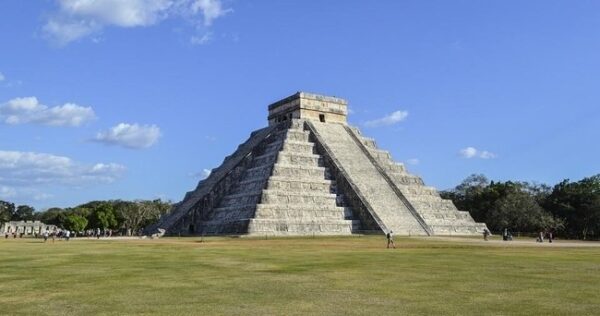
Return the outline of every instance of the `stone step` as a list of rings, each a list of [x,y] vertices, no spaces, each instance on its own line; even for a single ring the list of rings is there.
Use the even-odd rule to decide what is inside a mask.
[[[348,211],[352,212],[350,208],[346,208],[334,205],[323,205],[325,204],[317,205],[313,205],[309,206],[301,204],[282,204],[278,205],[266,204],[258,204],[256,209],[274,209],[294,211],[299,210],[304,210],[308,209],[318,211],[340,211],[340,207],[344,212]],[[352,213],[347,213],[350,214]]]
[[[440,211],[436,212],[420,212],[420,213],[424,219],[434,221],[434,220],[455,221],[466,220],[467,218],[458,214],[451,212],[443,211]]]
[[[432,225],[431,227],[435,235],[470,235],[482,233],[484,228],[477,223],[467,223],[459,225]]]
[[[230,194],[239,194],[250,191],[258,191],[264,189],[267,183],[267,179],[263,177],[260,177],[256,178],[252,178],[242,181],[235,185],[235,187],[231,190]]]
[[[380,161],[386,162],[391,161],[393,161],[391,154],[387,151],[378,149],[372,149],[373,148],[369,149],[369,151],[374,158]]]
[[[422,195],[426,196],[439,197],[439,192],[433,187],[414,185],[396,184],[403,194],[413,196]]]
[[[286,140],[304,142],[309,142],[309,133],[305,131],[301,130],[290,130],[292,129],[288,130],[287,131],[285,136]]]
[[[413,202],[432,203],[438,203],[444,200],[437,196],[425,194],[411,194],[401,190],[403,194],[412,205]]]
[[[219,208],[226,207],[238,206],[251,204],[255,204],[259,203],[261,198],[262,190],[258,191],[251,191],[242,193],[234,194],[230,194],[223,197],[219,204]]]
[[[309,153],[315,153],[315,147],[314,143],[306,142],[302,142],[287,140],[286,139],[283,143],[283,147],[282,149],[287,152]]]
[[[328,173],[325,167],[311,166],[298,166],[276,163],[273,168],[272,176],[285,177],[311,178],[320,179],[327,179]]]
[[[258,167],[266,165],[270,165],[274,164],[277,159],[279,153],[275,152],[271,152],[255,157],[253,160],[253,167]]]
[[[403,174],[407,174],[404,164],[393,161],[380,161],[380,164],[386,172],[393,172]]]
[[[266,187],[267,189],[276,190],[286,191],[290,190],[299,191],[318,191],[325,192],[334,193],[334,188],[331,180],[317,179],[311,179],[291,178],[275,177],[271,177],[268,181]]]
[[[248,228],[250,234],[255,234],[260,235],[264,234],[273,235],[309,235],[313,234],[318,235],[347,235],[351,234],[353,229],[357,224],[352,221],[344,220],[303,221],[278,220],[260,219],[251,219]]]
[[[248,204],[246,205],[240,205],[224,207],[219,207],[212,210],[211,220],[228,220],[226,221],[234,220],[250,218],[254,216],[256,209],[258,204]]]
[[[326,205],[337,206],[337,197],[335,194],[316,192],[295,192],[287,191],[267,190],[263,190],[262,199],[262,204],[273,204],[277,205],[288,204],[303,204],[311,207],[314,205]]]
[[[388,172],[388,174],[395,184],[400,185],[424,185],[424,183],[420,177],[404,173],[390,172]]]
[[[268,153],[277,152],[282,148],[284,141],[283,139],[278,139],[278,140],[268,144],[265,147],[265,154]]]
[[[273,167],[272,165],[265,165],[261,166],[249,168],[245,171],[245,174],[242,179],[247,179],[264,178],[264,179],[268,178],[271,173],[271,171]]]
[[[285,150],[280,152],[278,156],[277,161],[279,163],[290,165],[311,166],[323,166],[323,159],[318,155],[310,153],[306,153],[290,152]]]
[[[328,218],[329,219],[345,219],[347,218],[344,207],[339,207],[334,210],[317,210],[309,208],[299,209],[284,209],[276,207],[263,207],[268,205],[259,204],[259,205],[256,209],[255,218],[272,219],[289,219],[296,220],[303,219],[307,220]]]
[[[456,208],[452,203],[451,201],[439,199],[440,200],[434,201],[422,201],[416,200],[410,201],[413,206],[418,210],[422,209],[425,210],[431,209],[438,210],[456,210]]]
[[[371,138],[365,137],[360,137],[361,140],[364,145],[369,149],[377,149],[377,146],[375,140]]]

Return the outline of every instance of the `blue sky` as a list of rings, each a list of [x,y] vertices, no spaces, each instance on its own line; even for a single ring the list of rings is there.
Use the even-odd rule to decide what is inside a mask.
[[[253,130],[266,126],[267,104],[301,90],[346,98],[352,110],[350,121],[429,184],[443,190],[454,186],[471,173],[483,173],[496,180],[525,180],[553,184],[565,178],[578,179],[600,172],[599,126],[600,118],[600,1],[303,1],[177,0],[54,0],[36,1],[6,0],[0,6],[0,198],[41,208],[56,206],[66,207],[96,199],[147,199],[159,197],[179,201],[207,171],[219,165]]]

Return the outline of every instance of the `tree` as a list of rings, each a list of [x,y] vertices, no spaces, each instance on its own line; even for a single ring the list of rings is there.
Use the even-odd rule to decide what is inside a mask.
[[[143,201],[128,202],[122,201],[116,205],[118,217],[123,220],[123,228],[130,229],[134,232],[155,222],[164,214],[168,213],[171,207],[170,203],[158,199],[151,201],[147,200]]]
[[[13,218],[15,211],[15,205],[12,203],[5,201],[0,200],[0,223],[9,221]]]
[[[41,212],[37,215],[37,218],[42,222],[46,224],[61,226],[63,226],[63,224],[67,216],[65,210],[61,208],[55,208],[57,207],[53,208],[50,208],[45,211]]]
[[[533,185],[526,182],[498,182],[490,181],[483,175],[474,174],[467,178],[453,190],[440,193],[442,197],[451,199],[459,209],[468,211],[477,222],[484,222],[493,230],[499,231],[505,228],[525,232],[533,232],[543,229],[555,229],[561,227],[562,223],[561,219],[556,219],[542,208],[541,204],[549,193],[549,187],[542,185]]]
[[[600,174],[575,182],[571,182],[567,179],[556,185],[546,200],[545,207],[554,215],[565,220],[565,232],[568,236],[586,239],[600,237]]]
[[[443,198],[451,199],[457,207],[459,209],[469,211],[474,220],[480,222],[484,222],[486,218],[485,212],[490,209],[493,202],[482,198],[482,196],[493,182],[490,182],[487,177],[481,174],[472,174],[465,179],[456,187],[452,190],[440,193]]]
[[[111,228],[117,228],[118,223],[116,218],[112,204],[106,202],[102,202],[104,203],[97,204],[95,208],[91,210],[90,223],[92,227],[107,229]]]
[[[35,210],[33,207],[26,205],[19,205],[16,210],[13,216],[12,220],[19,221],[23,220],[24,221],[29,220],[33,220],[34,218],[34,214]]]
[[[87,227],[88,221],[86,218],[78,215],[68,215],[65,220],[63,226],[65,229],[77,232],[81,232],[82,231]]]
[[[509,227],[513,230],[524,232],[531,232],[549,229],[556,229],[560,224],[560,222],[556,222],[550,214],[546,212],[537,202],[535,197],[526,192],[518,189],[517,191],[509,192],[504,196],[495,201],[494,205],[487,216],[488,222],[492,229],[499,231]]]

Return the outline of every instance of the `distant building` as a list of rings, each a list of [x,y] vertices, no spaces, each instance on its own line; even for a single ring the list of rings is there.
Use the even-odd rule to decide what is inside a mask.
[[[57,226],[53,225],[49,225],[38,221],[11,221],[2,224],[0,228],[0,234],[5,235],[3,234],[10,233],[8,234],[14,233],[28,235],[40,234],[47,230],[50,231],[57,229]]]

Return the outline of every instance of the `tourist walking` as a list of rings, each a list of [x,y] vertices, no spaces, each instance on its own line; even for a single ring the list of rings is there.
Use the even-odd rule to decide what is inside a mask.
[[[391,230],[386,234],[387,242],[387,247],[389,250],[391,244],[394,249],[396,248],[395,245],[393,238],[393,231]]]
[[[483,236],[485,241],[488,241],[488,237],[491,236],[491,232],[486,228],[484,228],[483,232]]]
[[[506,241],[512,241],[512,233],[507,229],[509,228],[505,228],[503,232],[503,240]]]

